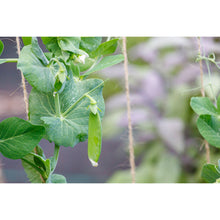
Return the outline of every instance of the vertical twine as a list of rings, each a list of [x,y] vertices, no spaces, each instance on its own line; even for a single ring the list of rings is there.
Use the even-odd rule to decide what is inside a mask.
[[[21,71],[21,77],[22,81],[21,79],[22,83],[23,93],[25,105],[26,117],[28,121],[28,96],[26,88],[25,79],[23,74]],[[17,49],[18,56],[20,56],[20,49],[21,51],[20,47],[20,44],[19,37],[16,37]]]
[[[202,60],[199,61],[200,69],[200,75],[201,89],[201,93],[203,97],[205,97],[204,84],[203,77],[203,73]],[[207,163],[210,163],[210,150],[208,142],[205,140],[204,140],[206,152],[206,159]],[[198,47],[198,55],[202,56],[201,55],[201,46],[200,37],[197,37]]]
[[[23,93],[25,105],[26,116],[27,120],[29,119],[28,116],[28,96],[26,88],[25,79],[23,74],[21,71],[21,75],[22,83]],[[16,37],[17,49],[18,56],[20,56],[20,50],[21,52],[20,45],[19,37]],[[40,176],[41,180],[44,184],[45,182],[45,181],[42,176],[40,173]],[[37,155],[37,150],[35,146],[34,150]]]
[[[125,82],[126,97],[127,101],[127,114],[128,122],[129,140],[129,145],[130,165],[131,169],[132,183],[135,183],[135,161],[134,154],[133,141],[133,137],[131,121],[131,113],[130,96],[129,88],[128,71],[128,61],[127,56],[126,41],[126,37],[124,37],[122,38],[123,42],[123,46],[124,64]]]

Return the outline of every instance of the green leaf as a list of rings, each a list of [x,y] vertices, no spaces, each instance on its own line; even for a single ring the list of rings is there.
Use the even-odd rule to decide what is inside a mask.
[[[41,178],[42,178],[41,176],[41,172],[42,172],[34,163],[33,159],[33,155],[29,154],[25,156],[22,160],[22,165],[24,169],[25,173],[26,173],[28,178],[31,183],[41,183],[43,182]]]
[[[59,47],[64,51],[68,51],[73,53],[76,54],[82,55],[86,54],[87,56],[87,53],[80,49],[79,50],[79,46],[81,39],[80,37],[58,37],[57,39]]]
[[[81,37],[80,46],[79,48],[83,50],[89,54],[91,52],[97,49],[99,45],[100,45],[102,41],[102,37]]]
[[[85,59],[85,63],[84,64],[82,63],[78,63],[79,69],[80,67],[80,72],[83,72],[87,70],[94,64],[96,60],[88,57],[88,58]]]
[[[2,41],[0,39],[0,57],[4,49],[4,45]]]
[[[27,45],[31,44],[32,41],[32,37],[22,37],[23,42],[26,47]]]
[[[38,43],[38,41],[36,37],[33,37],[32,40],[32,45],[31,49],[32,51],[39,60],[42,61],[43,65],[47,66],[49,63],[49,62],[41,49]]]
[[[57,174],[52,174],[51,177],[51,183],[66,183],[66,179],[63,175]]]
[[[101,153],[102,135],[102,129],[100,117],[98,112],[95,114],[94,115],[91,111],[89,117],[88,140],[88,157],[93,166],[98,166],[98,161]]]
[[[59,69],[59,67],[57,63],[53,63],[49,66],[42,63],[42,61],[38,59],[38,57],[33,53],[32,49],[32,45],[28,45],[23,48],[21,52],[20,56],[18,60],[17,67],[23,72],[24,76],[31,86],[43,92],[52,92],[54,89],[55,80],[55,76]]]
[[[60,56],[62,53],[61,49],[58,44],[57,37],[41,37],[43,43],[45,44],[46,48],[56,56]]]
[[[77,143],[82,142],[86,140],[88,136],[88,128],[89,114],[90,110],[88,108],[90,101],[85,95],[88,94],[97,101],[97,105],[101,110],[100,116],[103,117],[105,108],[103,99],[102,94],[102,90],[104,82],[98,79],[91,79],[80,81],[72,76],[70,76],[70,80],[66,81],[65,89],[59,94],[59,103],[55,109],[55,98],[52,93],[43,93],[34,89],[32,89],[29,100],[30,116],[30,121],[34,124],[40,125],[44,125],[46,130],[46,137],[49,141],[53,141],[56,145],[68,147],[69,146],[74,147]],[[60,114],[56,111],[56,109],[60,109]]]
[[[79,78],[80,76],[80,71],[79,66],[74,64],[74,62],[71,62],[70,65],[70,69],[72,73],[73,76]]]
[[[16,117],[12,117],[4,120],[0,123],[0,151],[4,156],[9,158],[12,159],[19,159],[23,157],[33,150],[33,149],[40,141],[43,137],[45,133],[45,129],[41,126],[37,126],[33,125],[29,122],[22,119]]]
[[[197,121],[197,126],[200,133],[210,144],[216,147],[220,148],[220,132],[219,130],[220,126],[220,122],[216,117],[209,115],[200,115]]]
[[[98,57],[104,55],[108,55],[114,53],[117,48],[118,43],[118,39],[113,39],[109,41],[107,41],[105,42],[100,45],[99,46],[96,50],[92,52],[91,56],[94,57]]]
[[[103,58],[98,64],[93,67],[95,68],[93,68],[84,74],[83,76],[86,76],[94,72],[99,71],[105,68],[112,66],[121,62],[124,60],[124,56],[122,54],[118,54],[120,55],[108,56]]]
[[[190,104],[192,108],[194,111],[195,112],[199,115],[209,115],[218,116],[218,112],[216,108],[213,104],[209,98],[205,97],[192,97],[191,100]]]
[[[202,175],[201,175],[204,180],[209,183],[213,183],[216,182],[217,179],[220,178],[220,172],[217,166],[213,164],[205,164],[202,169]]]
[[[49,177],[51,172],[50,165],[50,160],[45,158],[45,156],[41,147],[40,146],[36,146],[36,148],[30,153],[24,157],[22,159],[22,164],[24,168],[28,178],[29,178],[30,182],[38,183],[45,182],[48,178]],[[43,181],[42,179],[43,177]]]

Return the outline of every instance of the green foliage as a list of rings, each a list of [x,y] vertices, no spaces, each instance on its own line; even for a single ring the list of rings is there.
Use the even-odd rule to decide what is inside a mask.
[[[29,122],[19,118],[14,117],[3,120],[0,124],[0,151],[4,156],[9,158],[12,159],[20,159],[29,153],[40,141],[44,135],[45,134],[45,130],[43,126],[38,126],[34,125]]]
[[[30,45],[32,41],[32,37],[22,37],[22,40],[25,46],[29,45],[29,43]]]
[[[108,56],[104,57],[101,61],[90,70],[84,74],[83,73],[83,77],[90,75],[90,74],[101,70],[114,65],[119,63],[123,61],[124,59],[123,55],[119,54],[120,55]]]
[[[202,169],[202,177],[206,182],[211,183],[215,183],[217,180],[218,179],[220,178],[220,171],[219,167],[213,164],[205,164]]]
[[[65,89],[59,95],[59,101],[58,108],[60,109],[60,113],[56,112],[55,101],[53,93],[42,93],[35,89],[32,90],[29,98],[30,102],[30,121],[34,124],[41,125],[45,125],[46,133],[46,138],[50,141],[52,141],[56,144],[68,147],[70,146],[73,147],[78,143],[86,140],[88,136],[88,129],[89,111],[88,106],[90,102],[86,95],[89,94],[97,101],[97,105],[101,110],[100,116],[103,117],[105,109],[104,105],[104,101],[102,95],[102,90],[104,82],[98,79],[90,79],[82,81],[78,81],[77,79],[71,78],[66,84]]]
[[[92,67],[89,74],[123,61],[123,55],[107,56],[103,58],[99,56],[108,55],[116,51],[117,43],[117,39],[102,43],[102,37],[42,37],[42,40],[49,52],[43,52],[39,45],[36,37],[21,37],[25,46],[22,48],[19,59],[6,59],[0,60],[0,63],[11,62],[17,62],[17,68],[21,70],[29,84],[33,87],[29,97],[29,121],[17,118],[12,118],[6,119],[0,123],[0,152],[5,156],[12,159],[21,159],[25,171],[30,181],[34,183],[65,183],[66,180],[64,176],[57,174],[53,174],[58,160],[60,146],[69,147],[73,147],[78,143],[84,141],[89,137],[88,156],[91,161],[97,164],[101,151],[102,132],[101,121],[104,115],[105,107],[102,91],[104,85],[104,81],[99,79],[85,79],[80,73]],[[51,142],[55,144],[54,156],[46,159],[42,149],[38,144],[43,137]],[[3,49],[3,45],[0,40],[0,54]],[[99,64],[94,58],[99,58]]]
[[[2,41],[0,39],[0,57],[4,49],[4,45]]]

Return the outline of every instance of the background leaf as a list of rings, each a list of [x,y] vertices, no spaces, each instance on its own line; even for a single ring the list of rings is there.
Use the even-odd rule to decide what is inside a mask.
[[[33,149],[40,141],[44,135],[45,131],[44,127],[32,125],[31,123],[22,119],[14,117],[3,120],[0,124],[0,151],[4,156],[9,158],[12,159],[20,159],[26,155],[33,150]]]
[[[190,104],[192,108],[194,111],[195,112],[199,115],[209,115],[218,116],[218,112],[216,108],[208,97],[192,97],[191,100]]]
[[[205,164],[202,169],[202,175],[201,175],[203,179],[209,183],[212,183],[216,182],[217,179],[220,178],[220,172],[217,166],[212,164]]]
[[[197,121],[197,126],[199,130],[199,131],[204,138],[212,145],[219,148],[220,146],[220,134],[219,130],[220,126],[220,122],[216,117],[209,115],[200,115]]]

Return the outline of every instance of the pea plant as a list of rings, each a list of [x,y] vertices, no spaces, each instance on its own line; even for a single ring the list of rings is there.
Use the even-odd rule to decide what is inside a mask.
[[[214,101],[207,97],[192,97],[191,100],[190,104],[195,113],[197,113],[199,117],[198,116],[197,123],[197,127],[200,133],[207,142],[213,146],[217,148],[220,148],[220,94],[217,99],[214,96]],[[206,182],[213,183],[219,183],[220,181],[220,160],[219,160],[217,165],[209,163],[205,164],[202,169],[202,177]],[[215,60],[215,56],[212,52],[208,57],[204,56],[198,56],[197,60],[205,60],[206,63],[209,76],[211,79],[211,74],[210,67],[209,63],[213,63],[219,70],[220,68],[219,64],[220,63]],[[209,84],[211,92],[214,94],[211,82],[211,80]]]
[[[4,63],[17,62],[17,67],[23,74],[25,78],[32,87],[31,93],[29,95],[29,108],[27,120],[15,117],[7,118],[0,123],[0,152],[6,157],[12,159],[21,159],[25,171],[30,182],[35,183],[66,183],[66,178],[62,175],[54,173],[58,160],[60,147],[73,147],[78,143],[88,140],[88,157],[91,162],[92,166],[97,166],[101,151],[102,137],[102,127],[101,123],[105,110],[105,105],[102,93],[104,81],[100,79],[92,78],[90,74],[116,64],[122,62],[124,58],[122,54],[112,55],[116,50],[119,39],[115,38],[106,40],[101,37],[40,37],[48,52],[44,52],[39,45],[38,38],[34,37],[22,37],[24,45],[18,59],[0,59],[0,64]],[[47,159],[42,149],[39,144],[42,138],[54,143],[54,155]],[[0,56],[4,48],[4,44],[0,40]]]

